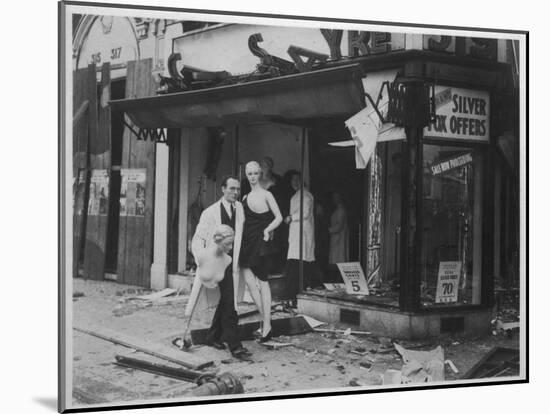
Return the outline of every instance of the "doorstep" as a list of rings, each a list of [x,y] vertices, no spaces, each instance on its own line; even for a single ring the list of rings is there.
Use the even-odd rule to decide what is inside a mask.
[[[374,303],[365,303],[330,297],[324,297],[317,294],[302,293],[297,296],[297,309],[299,314],[305,314],[321,321],[333,324],[343,323],[374,334],[399,339],[422,339],[447,335],[475,336],[488,334],[490,330],[490,324],[492,313],[490,308],[461,309],[457,307],[450,309],[439,308],[422,312],[404,312],[395,307],[378,305]]]

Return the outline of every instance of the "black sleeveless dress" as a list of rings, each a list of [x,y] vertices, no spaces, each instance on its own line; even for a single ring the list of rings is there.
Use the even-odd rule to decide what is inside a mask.
[[[243,233],[239,258],[239,265],[243,268],[250,268],[257,278],[266,282],[268,278],[270,265],[269,256],[272,255],[275,247],[271,238],[267,243],[263,239],[263,231],[274,219],[273,213],[269,210],[263,213],[256,213],[249,208],[247,197],[243,202],[245,218]]]

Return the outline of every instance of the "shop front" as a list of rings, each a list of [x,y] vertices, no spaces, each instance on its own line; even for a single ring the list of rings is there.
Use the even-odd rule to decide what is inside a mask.
[[[497,144],[505,139],[513,148],[517,123],[505,110],[512,107],[514,93],[508,40],[457,38],[424,35],[221,24],[174,39],[166,94],[110,101],[113,113],[126,113],[136,133],[153,140],[166,132],[169,156],[166,176],[156,175],[156,185],[166,189],[165,205],[161,209],[155,199],[154,262],[160,264],[151,274],[151,285],[159,288],[189,281],[194,263],[188,247],[201,211],[220,197],[220,178],[229,173],[244,179],[244,165],[249,161],[271,158],[271,171],[285,185],[278,198],[281,210],[287,210],[293,193],[285,179],[286,171],[300,171],[300,188],[307,188],[314,198],[314,267],[308,265],[300,248],[298,311],[329,322],[344,322],[374,333],[413,339],[449,333],[480,334],[489,330],[497,272],[502,266],[503,235],[515,232],[503,227],[502,213],[511,209],[503,196],[506,157]],[[281,227],[279,257],[269,278],[276,296],[286,298],[289,275],[285,270],[288,234]],[[304,240],[304,200],[300,198],[300,239]]]

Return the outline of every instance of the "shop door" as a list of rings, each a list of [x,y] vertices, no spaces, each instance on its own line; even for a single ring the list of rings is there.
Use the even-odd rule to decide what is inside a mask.
[[[331,142],[349,139],[349,135],[341,126],[316,130],[312,130],[310,142],[311,188],[315,199],[316,209],[316,259],[323,272],[324,282],[341,282],[342,280],[334,262],[361,262],[364,267],[365,258],[359,253],[362,251],[364,227],[363,223],[365,170],[356,169],[354,147],[340,147],[331,145]],[[345,212],[345,225],[347,225],[347,235],[344,229],[341,238],[334,233],[330,234],[329,229],[335,230],[341,218],[342,208]],[[340,212],[337,211],[338,197],[341,201]]]

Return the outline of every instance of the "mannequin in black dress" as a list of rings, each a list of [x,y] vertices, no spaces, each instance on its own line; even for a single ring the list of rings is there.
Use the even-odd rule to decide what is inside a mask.
[[[272,244],[273,231],[282,223],[282,216],[272,193],[262,188],[260,184],[260,167],[257,162],[251,161],[246,166],[245,171],[252,190],[243,200],[245,218],[239,264],[252,297],[258,308],[263,319],[262,338],[259,340],[265,342],[271,338],[271,293],[268,281],[268,273],[269,273],[267,256],[272,253]]]

